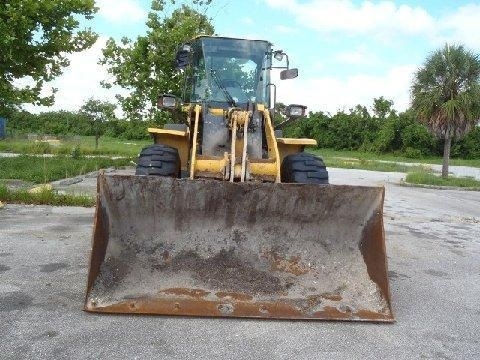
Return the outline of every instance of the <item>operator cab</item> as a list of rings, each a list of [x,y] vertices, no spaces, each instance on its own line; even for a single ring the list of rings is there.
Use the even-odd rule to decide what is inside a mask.
[[[270,80],[270,69],[275,68],[287,69],[281,72],[281,79],[297,77],[297,69],[288,69],[288,58],[282,51],[272,51],[272,44],[267,41],[201,36],[182,46],[177,54],[177,67],[186,72],[183,100],[187,103],[209,103],[211,107],[221,108],[236,107],[245,108],[250,104],[263,104],[270,108],[271,100],[270,89],[273,85]],[[282,60],[286,56],[286,66],[272,67],[272,59]]]

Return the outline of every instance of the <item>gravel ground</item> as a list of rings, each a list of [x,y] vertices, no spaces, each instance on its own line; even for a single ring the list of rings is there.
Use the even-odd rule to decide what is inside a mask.
[[[365,184],[386,184],[385,222],[392,300],[397,322],[393,324],[254,320],[149,316],[102,315],[90,314],[81,311],[86,281],[88,255],[92,229],[93,209],[66,207],[7,205],[0,211],[0,358],[11,359],[39,358],[62,359],[125,359],[129,358],[186,359],[366,359],[384,358],[405,359],[480,359],[480,310],[477,304],[480,287],[480,192],[410,188],[396,185],[404,175],[400,173],[384,173],[356,170],[330,169],[331,183]]]

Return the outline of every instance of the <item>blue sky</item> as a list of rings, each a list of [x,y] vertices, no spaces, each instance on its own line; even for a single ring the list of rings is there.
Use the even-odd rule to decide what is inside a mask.
[[[289,53],[291,65],[299,68],[300,75],[297,79],[278,82],[278,99],[286,103],[304,103],[313,111],[324,111],[333,113],[339,110],[347,110],[359,103],[370,108],[374,97],[383,96],[394,101],[396,110],[405,110],[409,105],[409,86],[414,72],[423,62],[429,53],[447,43],[462,43],[475,52],[480,53],[480,2],[470,1],[372,1],[348,0],[213,0],[207,14],[211,16],[217,35],[270,40],[277,47]],[[101,36],[96,45],[87,52],[71,55],[71,66],[52,85],[58,88],[57,99],[54,109],[76,110],[89,96],[109,100],[114,99],[115,91],[100,88],[99,82],[107,77],[105,70],[96,63],[107,38],[112,37],[118,39],[124,36],[134,38],[146,31],[145,20],[150,7],[150,0],[96,0],[99,11],[94,20],[87,24]],[[46,109],[28,107],[29,110],[40,111]]]

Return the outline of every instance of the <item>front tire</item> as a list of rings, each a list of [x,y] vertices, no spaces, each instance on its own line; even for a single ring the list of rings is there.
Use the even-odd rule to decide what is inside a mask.
[[[138,159],[135,175],[149,175],[169,177],[173,177],[177,178],[180,177],[181,165],[179,154],[177,149],[161,144],[155,144],[143,148]]]
[[[329,184],[329,179],[328,172],[322,159],[312,154],[302,152],[300,153],[292,154],[285,157],[281,166],[281,181],[285,183],[319,184]]]

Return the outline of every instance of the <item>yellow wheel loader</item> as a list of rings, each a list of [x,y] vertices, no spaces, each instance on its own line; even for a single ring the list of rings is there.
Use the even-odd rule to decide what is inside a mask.
[[[298,70],[289,68],[288,56],[281,50],[272,51],[272,44],[266,41],[201,36],[178,48],[176,63],[184,79],[184,93],[181,99],[170,94],[159,96],[159,107],[182,115],[185,123],[167,125],[164,129],[150,128],[154,143],[140,152],[135,176],[100,175],[90,265],[84,310],[92,312],[235,317],[342,320],[393,321],[388,283],[383,222],[384,187],[372,187],[329,185],[327,171],[322,159],[303,151],[306,146],[316,145],[316,140],[284,138],[272,123],[276,89],[270,78],[272,70],[279,71],[281,80],[297,77]],[[287,106],[287,122],[304,115],[306,107],[299,105]]]

